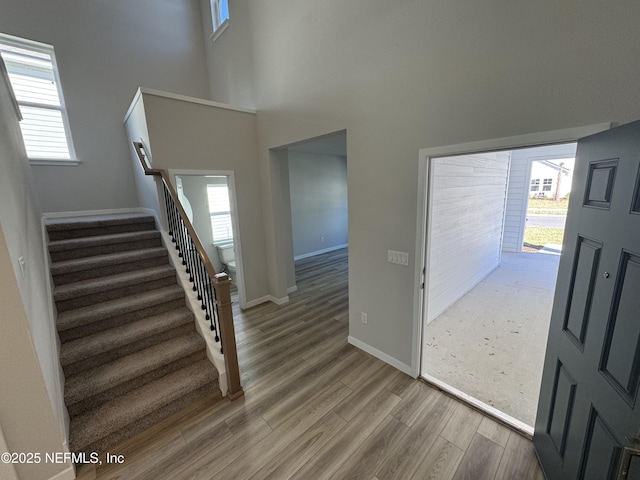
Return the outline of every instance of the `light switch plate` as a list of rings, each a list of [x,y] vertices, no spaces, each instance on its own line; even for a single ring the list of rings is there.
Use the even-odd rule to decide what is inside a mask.
[[[401,265],[408,266],[409,260],[409,254],[405,252],[396,251],[388,250],[388,262]]]

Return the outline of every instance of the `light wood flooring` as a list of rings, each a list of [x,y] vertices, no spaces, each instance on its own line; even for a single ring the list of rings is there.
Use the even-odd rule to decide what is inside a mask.
[[[298,292],[291,293],[288,305],[266,304],[238,313],[235,320],[242,381],[246,397],[234,402],[223,400],[204,402],[180,413],[110,452],[124,455],[124,463],[85,467],[78,470],[80,479],[275,479],[447,480],[544,480],[530,441],[450,397],[404,374],[347,343],[348,323],[347,251],[342,250],[296,262]]]

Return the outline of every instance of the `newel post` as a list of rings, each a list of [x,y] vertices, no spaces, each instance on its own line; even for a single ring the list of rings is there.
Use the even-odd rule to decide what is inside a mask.
[[[220,273],[215,275],[213,282],[216,294],[216,302],[219,320],[220,330],[220,335],[222,344],[227,377],[228,395],[230,400],[234,400],[244,395],[244,392],[241,386],[236,344],[230,289],[230,281],[226,273]]]

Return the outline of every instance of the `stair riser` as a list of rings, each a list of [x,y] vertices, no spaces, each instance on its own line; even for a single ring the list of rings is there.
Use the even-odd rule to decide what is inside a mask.
[[[82,359],[63,366],[63,371],[67,377],[74,375],[83,371],[117,359],[163,342],[183,335],[193,331],[193,318],[189,322],[170,330],[166,330],[154,335],[146,337],[138,341],[116,347],[103,353]]]
[[[216,380],[209,385],[203,386],[189,392],[185,392],[184,396],[177,399],[165,406],[156,410],[151,414],[137,420],[89,445],[83,445],[75,442],[73,436],[71,436],[70,445],[71,451],[76,452],[82,451],[89,452],[104,452],[116,445],[120,444],[136,435],[148,429],[154,425],[170,417],[190,405],[206,398],[211,400],[212,403],[221,397]]]
[[[185,303],[184,297],[166,302],[139,309],[121,313],[113,317],[97,321],[92,321],[91,317],[87,317],[86,322],[79,326],[58,332],[62,343],[96,333],[110,328],[114,328],[136,320],[170,311],[177,308],[184,307]]]
[[[178,370],[200,360],[206,359],[206,354],[204,348],[195,352],[177,359],[172,362],[168,363],[126,382],[120,384],[91,397],[81,399],[74,403],[76,399],[65,397],[65,401],[70,417],[79,415],[117,396],[125,394],[146,384]]]
[[[150,267],[164,265],[168,264],[168,255],[160,255],[152,257],[140,259],[135,261],[102,266],[88,269],[56,274],[52,274],[54,284],[58,286],[66,284],[114,274],[127,272]]]
[[[50,253],[51,262],[56,262],[99,255],[156,247],[162,247],[162,242],[159,233],[157,237],[145,240],[105,244],[92,246],[84,248],[79,248],[66,250],[54,251]]]
[[[51,228],[47,229],[50,241],[67,240],[67,239],[88,237],[93,236],[114,234],[118,233],[137,232],[155,229],[155,222],[150,221],[146,222],[142,222],[122,224],[97,226],[88,228],[57,229]]]
[[[58,313],[95,304],[101,302],[112,300],[126,296],[141,293],[176,284],[176,275],[145,282],[138,283],[108,290],[94,293],[66,300],[61,300],[55,302]]]

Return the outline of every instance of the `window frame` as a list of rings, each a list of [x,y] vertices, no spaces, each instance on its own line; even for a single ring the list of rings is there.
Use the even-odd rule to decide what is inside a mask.
[[[539,192],[540,186],[540,179],[531,179],[530,190],[530,192]]]
[[[211,40],[214,41],[228,28],[229,24],[230,14],[229,9],[228,0],[210,0],[210,9],[212,24],[212,32],[210,36]],[[221,10],[220,6],[221,2],[226,2],[227,6],[226,10],[227,12],[227,17],[221,20],[220,15]]]
[[[69,158],[55,158],[32,156],[27,155],[30,164],[35,165],[55,165],[74,166],[79,164],[74,147],[67,110],[61,83],[59,71],[55,55],[54,47],[50,45],[2,33],[0,33],[0,44],[47,55],[51,61],[53,77],[58,97],[59,106],[29,101],[20,100],[14,95],[17,104],[23,117],[22,107],[45,109],[59,112],[64,130],[67,147]],[[10,79],[9,68],[3,58],[7,72],[7,78],[13,90],[14,87]],[[27,151],[27,145],[23,136],[23,142]]]

